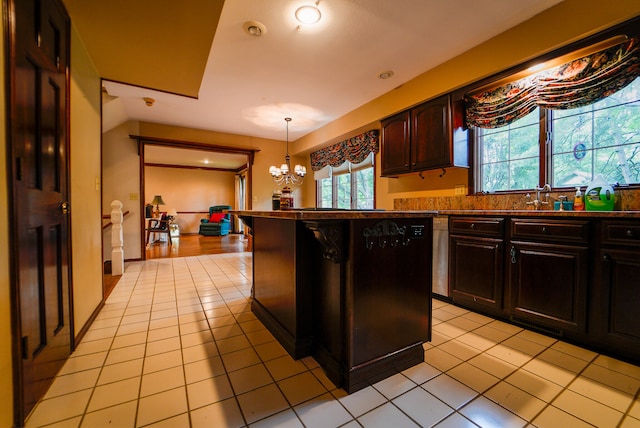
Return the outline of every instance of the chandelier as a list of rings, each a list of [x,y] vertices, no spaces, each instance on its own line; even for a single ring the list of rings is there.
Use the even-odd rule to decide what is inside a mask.
[[[286,185],[298,185],[303,183],[303,179],[306,174],[306,166],[296,165],[291,171],[290,158],[288,151],[288,143],[289,138],[288,133],[289,127],[289,123],[292,119],[288,117],[284,119],[286,122],[286,151],[285,162],[279,168],[273,165],[269,168],[269,172],[272,176],[274,181],[279,185],[285,184]]]

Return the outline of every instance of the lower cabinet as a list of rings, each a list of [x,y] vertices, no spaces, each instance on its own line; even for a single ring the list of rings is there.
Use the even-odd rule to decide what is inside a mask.
[[[450,282],[451,296],[455,302],[473,309],[478,309],[498,316],[504,312],[503,268],[504,250],[502,234],[504,219],[500,218],[459,218],[455,217],[450,220]]]
[[[513,321],[531,325],[559,336],[567,334],[586,334],[589,255],[590,221],[584,220],[525,219],[514,218],[510,220],[509,242],[508,279],[511,298],[510,315]]]
[[[605,347],[615,349],[619,352],[629,356],[633,361],[640,361],[640,317],[637,312],[640,307],[640,223],[626,222],[604,221],[601,230],[602,244],[599,250],[597,259],[599,268],[599,286],[596,290],[598,297],[594,305],[597,312],[602,317],[594,317],[598,328],[598,337]]]
[[[510,315],[513,321],[530,325],[558,336],[571,332],[586,333],[588,252],[587,248],[552,244],[511,241],[510,245],[509,276],[509,286],[511,293]]]
[[[589,217],[576,215],[571,217],[526,217],[450,216],[450,289],[453,302],[478,312],[493,316],[629,361],[640,361],[640,231],[640,219],[610,219],[596,215]]]

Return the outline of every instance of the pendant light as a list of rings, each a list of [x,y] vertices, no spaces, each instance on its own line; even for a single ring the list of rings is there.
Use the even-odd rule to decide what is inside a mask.
[[[288,153],[289,134],[288,136],[289,128],[289,123],[292,119],[288,117],[284,119],[286,122],[286,150],[285,163],[278,167],[272,165],[269,169],[269,172],[272,176],[274,181],[279,185],[285,184],[286,185],[298,185],[303,183],[303,179],[306,174],[306,166],[296,165],[292,171],[291,169],[289,151]]]

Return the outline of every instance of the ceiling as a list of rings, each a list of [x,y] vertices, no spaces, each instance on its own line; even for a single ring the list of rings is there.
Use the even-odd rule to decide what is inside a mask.
[[[112,0],[106,1],[64,0],[72,19],[96,66],[109,96],[103,108],[103,127],[105,131],[127,120],[136,120],[280,140],[285,140],[285,117],[292,117],[288,137],[294,141],[467,50],[557,4],[562,0],[321,0],[317,2],[323,18],[316,25],[299,27],[294,16],[295,10],[302,5],[314,4],[312,0],[186,0]],[[266,26],[266,33],[260,37],[249,35],[242,26],[246,21],[258,21]],[[377,76],[388,69],[394,74],[384,81]],[[146,106],[143,97],[156,99],[152,107]]]

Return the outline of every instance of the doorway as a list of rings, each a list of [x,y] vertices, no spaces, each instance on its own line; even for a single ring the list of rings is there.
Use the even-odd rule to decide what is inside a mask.
[[[133,137],[139,140],[141,183],[140,193],[142,196],[141,201],[150,201],[154,195],[161,195],[166,205],[160,206],[160,211],[176,211],[177,216],[174,220],[179,226],[179,238],[172,238],[172,245],[162,242],[158,245],[152,245],[144,248],[144,259],[188,256],[202,254],[243,251],[247,244],[236,236],[238,231],[236,219],[232,220],[232,233],[221,237],[199,235],[199,226],[203,218],[207,218],[209,207],[215,205],[229,205],[236,209],[246,209],[249,196],[247,185],[255,150],[185,141],[167,140],[155,137]]]

